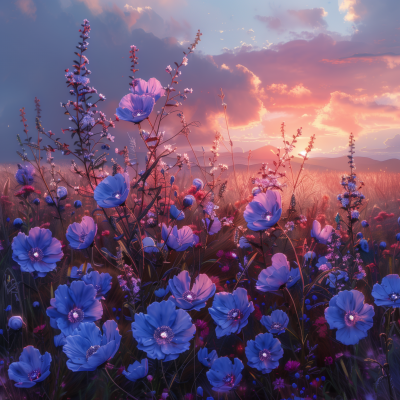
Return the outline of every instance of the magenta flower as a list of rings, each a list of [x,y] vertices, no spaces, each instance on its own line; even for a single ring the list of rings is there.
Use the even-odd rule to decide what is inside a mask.
[[[165,92],[160,82],[155,78],[150,78],[148,82],[144,80],[139,78],[140,79],[136,79],[131,83],[135,84],[129,89],[133,94],[143,96],[148,96],[154,99],[154,103],[162,96],[164,96]]]
[[[142,96],[135,94],[130,93],[124,96],[120,101],[119,106],[116,110],[116,115],[122,120],[123,120],[135,123],[139,123],[148,117],[151,113],[153,109],[155,102],[154,98],[151,96]]]
[[[293,372],[297,371],[300,366],[300,363],[298,361],[294,361],[290,360],[286,363],[285,368],[285,370],[289,372]]]

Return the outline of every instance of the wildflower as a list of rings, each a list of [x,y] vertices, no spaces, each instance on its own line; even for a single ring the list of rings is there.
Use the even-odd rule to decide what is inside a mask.
[[[376,283],[373,287],[372,293],[371,293],[375,300],[375,304],[379,306],[386,306],[390,307],[399,308],[400,306],[400,279],[399,275],[395,274],[389,274],[383,278],[381,284]]]
[[[85,249],[91,246],[97,233],[97,225],[92,218],[88,216],[84,216],[81,223],[73,222],[67,229],[66,236],[72,249]]]
[[[379,245],[379,249],[383,251],[384,250],[385,250],[387,246],[385,242],[381,242]]]
[[[316,257],[317,257],[315,253],[311,251],[308,251],[304,256],[304,260],[307,261],[316,259]]]
[[[21,271],[33,273],[40,277],[44,277],[49,272],[56,268],[56,263],[62,259],[63,255],[61,248],[61,242],[55,238],[53,238],[50,230],[37,227],[30,229],[28,236],[21,232],[13,239],[12,246],[13,253],[12,257],[21,267]]]
[[[369,252],[369,248],[368,241],[364,239],[361,239],[359,243],[359,248],[364,252]]]
[[[300,363],[297,361],[290,360],[286,363],[285,368],[285,370],[291,373],[292,373],[298,370],[300,366]]]
[[[209,310],[209,312],[214,321],[217,325],[216,330],[216,334],[218,338],[233,333],[240,333],[243,327],[247,325],[249,316],[254,310],[253,303],[248,301],[247,294],[247,290],[243,288],[238,288],[232,293],[223,292],[215,295],[212,306]]]
[[[198,178],[195,178],[193,181],[193,185],[195,186],[196,190],[197,191],[202,190],[204,186],[204,184],[202,180]]]
[[[330,300],[329,305],[325,310],[325,317],[331,329],[338,329],[336,333],[336,339],[346,345],[358,344],[359,340],[367,336],[367,332],[373,325],[374,308],[368,304],[364,304],[364,295],[355,289],[350,291],[344,290]]]
[[[82,264],[79,268],[75,266],[72,267],[69,275],[68,276],[72,279],[80,279],[88,272],[92,270],[91,264],[89,263],[87,263],[85,268],[85,264]]]
[[[34,181],[35,168],[30,164],[25,164],[27,165],[23,166],[20,164],[18,164],[18,169],[15,175],[15,177],[17,181],[20,185],[32,185]]]
[[[62,186],[59,186],[57,189],[57,197],[62,200],[66,198],[68,193],[66,188]]]
[[[284,332],[289,322],[289,318],[287,314],[284,312],[280,310],[274,310],[271,314],[270,316],[263,316],[260,321],[262,324],[270,333],[275,334],[280,334]]]
[[[148,82],[144,80],[139,78],[140,79],[135,79],[135,85],[131,85],[130,91],[135,95],[143,96],[147,96],[154,99],[155,103],[161,97],[165,95],[165,91],[162,86],[160,82],[155,78],[150,78]]]
[[[21,317],[19,316],[13,316],[9,319],[8,324],[9,328],[13,330],[17,330],[21,329],[24,323]]]
[[[195,203],[195,199],[192,195],[188,195],[186,196],[185,196],[182,203],[184,208],[187,208],[191,206]]]
[[[154,253],[159,252],[159,250],[156,245],[154,241],[151,237],[145,237],[142,241],[143,249],[145,253]]]
[[[170,218],[174,220],[180,221],[184,219],[185,217],[185,216],[184,212],[178,209],[175,205],[171,205],[170,210]]]
[[[128,366],[127,371],[122,371],[122,374],[129,380],[133,382],[134,382],[145,377],[148,373],[148,359],[146,358],[140,362],[136,361]]]
[[[155,103],[155,99],[151,96],[144,95],[140,95],[129,93],[122,98],[119,104],[119,106],[116,110],[116,114],[119,119],[135,123],[140,123],[150,115],[153,110]]]
[[[280,219],[282,212],[281,196],[279,192],[270,190],[265,193],[260,193],[255,196],[253,200],[247,205],[243,215],[247,223],[248,228],[254,231],[263,231],[268,229],[275,225]]]
[[[262,334],[258,334],[255,338],[255,340],[249,340],[245,350],[249,366],[257,369],[263,373],[263,374],[272,372],[271,371],[279,366],[279,360],[283,355],[283,350],[280,341],[273,337],[272,333],[266,333]]]
[[[311,237],[315,238],[317,242],[324,244],[327,244],[332,234],[333,230],[334,230],[332,226],[328,225],[327,225],[322,229],[321,230],[321,225],[319,221],[315,220],[314,219],[311,233]]]
[[[13,226],[18,229],[20,229],[24,224],[25,223],[21,220],[23,219],[17,218],[13,221]]]
[[[234,359],[233,364],[228,357],[220,357],[213,363],[210,370],[206,374],[209,381],[212,386],[212,389],[217,392],[227,392],[237,387],[240,382],[242,378],[241,372],[244,367],[243,363],[237,358]]]
[[[117,174],[114,176],[108,176],[95,188],[94,193],[94,198],[97,203],[99,207],[107,208],[111,208],[119,206],[124,203],[128,196],[130,187],[129,182],[129,175],[126,173],[122,174]]]
[[[336,285],[338,285],[338,281],[343,279],[344,281],[348,281],[349,279],[347,272],[342,270],[337,271],[337,270],[328,275],[326,283],[328,285],[332,288],[336,288]]]
[[[34,347],[29,345],[24,348],[19,358],[19,361],[11,363],[8,370],[8,377],[16,382],[15,386],[21,388],[29,388],[46,379],[50,374],[50,366],[52,359],[51,355],[47,352],[43,355],[41,355],[40,351]]]
[[[362,227],[365,228],[369,227],[369,225],[368,221],[364,220],[361,222]]]
[[[74,330],[79,327],[80,323],[88,322],[92,322],[100,319],[103,314],[103,309],[100,301],[96,299],[96,290],[93,285],[88,285],[84,282],[80,281],[73,281],[69,287],[61,284],[55,292],[55,297],[50,300],[51,306],[47,308],[46,312],[49,317],[55,320],[57,327],[67,336],[72,334]]]
[[[285,387],[285,383],[283,378],[277,378],[276,380],[272,382],[274,386],[274,390],[284,389]]]
[[[220,231],[222,226],[220,220],[216,217],[212,220],[206,218],[203,221],[209,235],[213,235],[219,232]]]
[[[208,349],[204,347],[204,348],[199,349],[198,354],[198,360],[206,367],[211,368],[212,364],[218,359],[218,356],[216,350],[212,350],[209,354]]]
[[[96,299],[100,300],[104,300],[104,296],[108,293],[111,288],[111,284],[112,278],[109,273],[100,273],[96,271],[92,271],[82,277],[82,281],[83,281],[88,285],[93,285],[96,290]]]
[[[103,325],[103,335],[94,322],[86,322],[79,325],[70,335],[66,337],[66,343],[63,347],[63,352],[68,356],[67,366],[72,372],[85,371],[94,371],[101,365],[113,357],[119,348],[122,336],[119,334],[119,330],[116,322],[112,320],[108,320]]]
[[[281,253],[277,253],[271,258],[272,266],[262,270],[258,277],[256,288],[262,292],[275,291],[279,290],[281,286],[286,284],[288,288],[292,287],[300,278],[300,273],[299,269],[290,269],[290,265],[285,255]]]
[[[332,265],[325,256],[319,258],[317,264],[316,262],[316,266],[320,271],[324,271],[332,269]]]
[[[324,361],[325,365],[327,365],[328,366],[333,364],[333,360],[332,357],[325,357]]]
[[[189,349],[191,340],[195,334],[196,328],[187,312],[181,309],[176,310],[175,303],[169,301],[155,302],[147,306],[147,314],[135,314],[135,320],[132,324],[132,334],[138,343],[137,349],[147,352],[148,357],[165,361],[169,361],[178,358],[179,354]]]
[[[188,249],[193,243],[194,238],[193,237],[193,232],[190,227],[186,226],[178,230],[177,226],[172,227],[168,227],[164,224],[162,224],[162,239],[166,242],[167,246],[174,250],[179,251],[184,251]]]

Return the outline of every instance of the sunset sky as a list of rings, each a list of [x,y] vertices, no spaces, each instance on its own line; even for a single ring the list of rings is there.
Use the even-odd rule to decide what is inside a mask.
[[[222,87],[226,97],[229,126],[234,146],[247,151],[268,144],[280,146],[280,125],[284,121],[289,135],[303,127],[303,138],[299,142],[299,151],[305,149],[309,136],[316,134],[314,156],[340,156],[347,150],[348,136],[351,131],[356,137],[356,154],[381,160],[400,157],[400,2],[396,0],[275,0],[112,0],[5,0],[0,5],[1,64],[0,121],[2,140],[0,156],[3,161],[18,161],[15,135],[23,132],[18,109],[26,107],[30,133],[35,134],[34,97],[40,97],[42,107],[42,121],[44,129],[59,133],[70,124],[59,104],[70,99],[64,76],[66,67],[70,69],[79,37],[78,29],[84,17],[90,21],[92,29],[86,54],[90,62],[91,84],[108,99],[99,107],[109,118],[113,116],[120,100],[129,90],[129,45],[137,45],[139,60],[137,78],[156,78],[165,86],[171,81],[165,67],[182,61],[183,51],[193,42],[198,28],[202,32],[201,41],[182,72],[178,89],[194,88],[180,108],[188,121],[198,121],[201,125],[191,129],[190,140],[195,149],[210,148],[216,129],[227,138],[219,92]],[[117,138],[113,147],[120,147],[127,143],[127,132],[138,138],[137,126],[120,121],[111,132]],[[180,129],[180,118],[170,115],[163,129],[168,136]],[[184,152],[188,147],[185,137],[172,141]]]

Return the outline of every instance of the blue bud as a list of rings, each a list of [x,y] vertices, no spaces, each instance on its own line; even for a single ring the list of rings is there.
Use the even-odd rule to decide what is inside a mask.
[[[201,386],[200,385],[197,389],[197,395],[201,397],[203,397],[203,390]]]
[[[318,299],[316,295],[313,295],[312,298],[313,301],[316,301]]]
[[[379,248],[382,250],[386,249],[386,245],[387,246],[385,242],[382,241],[379,245]]]
[[[309,376],[309,375],[307,375],[305,376],[308,381],[310,377]]]
[[[114,306],[112,309],[113,312],[116,312],[116,308]]]
[[[80,200],[76,200],[74,203],[74,207],[77,209],[81,207],[82,207],[82,202]]]
[[[40,204],[40,199],[39,198],[35,198],[32,202],[33,204],[38,205]]]
[[[326,378],[324,377],[326,376],[322,376],[321,379],[323,381],[325,381]]]
[[[358,232],[356,236],[357,240],[359,240],[363,238],[363,236],[362,232]]]
[[[297,379],[301,376],[300,375],[299,373],[296,373],[295,376]]]
[[[170,183],[172,186],[175,180],[175,177],[173,176],[171,176],[170,181]]]
[[[399,241],[400,241],[400,233],[397,233],[396,236],[396,240]]]
[[[39,305],[40,305],[38,301],[34,301],[36,302],[33,302],[33,307],[39,307]]]
[[[292,386],[295,390],[297,388],[297,384],[295,383],[293,383]]]
[[[306,299],[305,302],[305,304],[310,304],[310,300],[308,299]]]
[[[7,312],[11,311],[12,308],[11,305],[8,305],[5,310]]]

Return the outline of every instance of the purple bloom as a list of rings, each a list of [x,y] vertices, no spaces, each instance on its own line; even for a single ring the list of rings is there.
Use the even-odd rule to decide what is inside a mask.
[[[122,174],[117,174],[114,176],[109,176],[102,181],[94,190],[94,199],[97,203],[99,207],[106,208],[111,208],[119,206],[124,203],[128,196],[130,187],[129,182],[129,175],[126,173]]]
[[[50,366],[52,359],[51,355],[47,352],[43,355],[41,355],[39,350],[29,345],[24,348],[19,358],[19,362],[14,362],[9,366],[8,373],[9,378],[17,382],[14,386],[21,388],[30,388],[47,378],[50,374]]]
[[[274,334],[280,334],[284,332],[289,322],[289,318],[287,314],[284,312],[280,310],[274,310],[271,314],[270,316],[263,316],[260,321],[263,326],[271,333]]]
[[[100,301],[96,299],[96,290],[93,285],[88,285],[84,282],[80,281],[73,281],[69,287],[61,284],[55,292],[55,297],[50,300],[51,306],[47,308],[47,315],[51,318],[55,320],[58,328],[67,336],[72,334],[74,330],[83,322],[93,322],[101,318],[103,314],[103,309]]]
[[[400,307],[400,279],[399,275],[395,274],[389,274],[383,278],[381,284],[376,283],[373,287],[372,293],[371,293],[375,300],[375,304],[378,306],[384,306],[398,308]]]
[[[177,208],[175,205],[171,205],[170,210],[170,218],[174,220],[180,221],[184,219],[185,217],[185,213]]]
[[[240,333],[243,327],[247,325],[250,314],[255,310],[252,302],[249,302],[247,295],[247,290],[243,288],[238,288],[232,293],[222,292],[215,295],[212,306],[209,310],[209,312],[214,321],[217,325],[216,330],[216,334],[218,338],[233,333]]]
[[[80,279],[88,272],[92,270],[91,264],[89,263],[87,263],[85,271],[84,268],[84,264],[82,264],[79,268],[75,266],[72,267],[71,270],[69,277],[72,279]]]
[[[119,348],[122,336],[119,334],[119,330],[116,322],[112,320],[108,320],[103,325],[103,335],[94,322],[81,323],[70,335],[66,337],[66,343],[63,347],[63,351],[68,357],[67,365],[70,370],[74,372],[83,371],[93,371],[113,357]]]
[[[100,273],[96,271],[92,271],[82,277],[82,280],[88,285],[93,285],[96,290],[96,299],[103,300],[105,295],[108,293],[111,288],[112,282],[111,284],[112,278],[109,273]]]
[[[179,251],[183,251],[187,250],[191,245],[192,247],[194,241],[192,229],[190,227],[186,226],[178,230],[177,226],[171,227],[167,227],[164,223],[162,226],[162,239],[166,242],[167,246],[174,250]]]
[[[148,117],[151,113],[153,109],[155,102],[154,98],[151,96],[143,96],[131,93],[124,96],[120,101],[119,106],[116,110],[116,115],[122,120],[123,120],[135,123],[139,123]]]
[[[327,244],[327,243],[331,236],[334,229],[331,225],[326,225],[322,230],[320,222],[316,220],[314,220],[311,232],[311,237],[315,238],[318,243]]]
[[[81,223],[75,222],[69,226],[66,233],[66,237],[68,240],[72,249],[85,249],[92,244],[97,233],[97,225],[92,218],[88,216],[84,216]]]
[[[198,350],[198,360],[206,367],[210,368],[214,362],[218,359],[218,356],[216,350],[212,350],[209,354],[208,349],[205,347]]]
[[[273,337],[272,333],[265,333],[263,334],[258,334],[254,340],[249,340],[245,349],[246,356],[248,360],[248,365],[253,368],[256,368],[264,374],[269,373],[279,366],[279,360],[283,355],[283,350],[280,341]]]
[[[146,351],[149,358],[170,361],[178,358],[179,354],[189,349],[191,340],[195,334],[196,328],[187,312],[181,309],[176,310],[175,303],[169,301],[155,302],[147,306],[147,314],[135,314],[135,321],[131,324],[132,328],[132,334],[138,343],[137,348],[140,350]]]
[[[256,284],[256,288],[262,292],[275,291],[279,290],[281,286],[286,284],[288,288],[292,287],[300,278],[300,273],[299,268],[295,269],[290,269],[290,265],[285,255],[281,253],[278,253],[272,256],[272,266],[262,270],[258,277],[258,280]]]
[[[205,224],[207,231],[209,235],[213,235],[217,233],[221,230],[222,225],[218,218],[216,216],[210,223],[210,219],[206,218],[203,221],[204,225]]]
[[[346,345],[353,345],[358,343],[360,339],[367,337],[367,332],[373,325],[373,316],[375,315],[373,306],[364,303],[364,295],[355,289],[350,291],[344,290],[330,300],[329,305],[325,310],[325,317],[331,329],[338,329],[336,333],[336,339],[340,342]]]
[[[280,219],[282,213],[281,194],[277,191],[270,190],[265,193],[260,193],[255,196],[253,201],[252,201],[247,205],[243,215],[247,223],[248,228],[254,231],[263,231],[268,229],[275,225]]]
[[[206,306],[207,300],[215,294],[216,288],[215,284],[210,280],[206,274],[202,274],[198,275],[192,288],[190,288],[191,279],[189,275],[188,271],[182,271],[180,274],[170,279],[168,284],[172,295],[169,300],[175,303],[176,306],[186,310],[197,310],[197,311]]]
[[[147,96],[154,99],[154,103],[162,96],[164,96],[165,92],[160,82],[155,78],[150,78],[147,83],[145,80],[138,78],[133,81],[134,85],[131,86],[130,90],[134,95]]]
[[[12,243],[12,247],[13,253],[12,257],[21,267],[21,271],[37,273],[38,277],[44,277],[48,272],[53,271],[56,267],[56,263],[62,259],[63,255],[61,248],[61,244],[59,240],[52,237],[52,234],[50,230],[37,227],[30,229],[28,236],[21,232],[15,237]]]
[[[25,164],[27,165],[23,166],[20,164],[18,164],[18,169],[15,175],[15,177],[17,181],[20,185],[32,185],[34,181],[34,177],[35,169],[32,164]]]
[[[237,358],[235,358],[233,364],[228,357],[220,357],[213,363],[210,370],[206,374],[209,381],[213,387],[211,388],[217,392],[227,392],[237,387],[243,377],[241,373],[244,368],[243,363]]]

